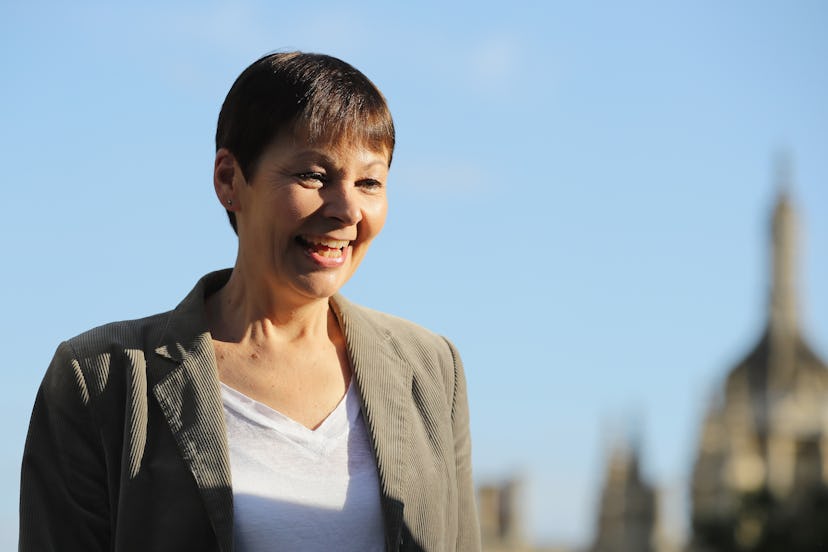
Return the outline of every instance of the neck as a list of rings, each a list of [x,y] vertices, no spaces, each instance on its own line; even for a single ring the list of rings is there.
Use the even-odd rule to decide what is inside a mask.
[[[327,298],[315,299],[299,298],[275,287],[264,278],[253,275],[237,263],[226,285],[207,300],[207,316],[214,340],[240,343],[246,341],[260,342],[273,340],[290,342],[327,336],[333,318]]]

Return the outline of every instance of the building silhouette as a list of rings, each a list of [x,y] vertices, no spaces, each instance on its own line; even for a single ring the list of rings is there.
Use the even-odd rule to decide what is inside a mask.
[[[479,486],[477,493],[483,552],[574,552],[570,549],[561,547],[544,547],[533,545],[525,538],[523,514],[521,510],[522,498],[522,481],[517,476],[502,481]]]
[[[801,330],[798,307],[796,277],[797,216],[791,200],[787,175],[782,175],[779,195],[773,212],[771,228],[771,276],[766,323],[762,334],[749,353],[728,372],[723,388],[711,404],[703,422],[690,492],[692,502],[690,551],[814,551],[828,548],[828,368],[808,345]]]
[[[523,519],[519,512],[520,500],[520,483],[516,477],[499,483],[481,486],[478,490],[478,502],[482,540],[485,550],[493,552],[500,551],[508,552],[526,550],[526,543],[523,537],[522,528]]]
[[[610,453],[600,502],[595,536],[590,552],[653,552],[654,532],[656,520],[656,495],[654,489],[643,479],[640,468],[639,453],[638,446],[629,440],[616,445]]]

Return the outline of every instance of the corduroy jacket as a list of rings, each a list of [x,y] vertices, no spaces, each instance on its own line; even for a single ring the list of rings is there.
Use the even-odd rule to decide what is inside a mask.
[[[233,547],[233,499],[225,424],[214,351],[204,312],[205,298],[226,283],[230,270],[207,274],[174,310],[139,320],[114,323],[91,330],[59,345],[36,397],[22,463],[19,547],[21,551],[231,551]],[[352,304],[337,294],[330,300],[345,335],[355,383],[362,397],[364,418],[372,439],[379,474],[387,550],[476,551],[481,547],[471,472],[469,426],[465,381],[460,357],[449,341],[412,323]]]

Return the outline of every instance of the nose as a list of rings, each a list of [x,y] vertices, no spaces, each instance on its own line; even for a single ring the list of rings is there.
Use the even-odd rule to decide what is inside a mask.
[[[354,185],[346,182],[339,182],[334,185],[328,187],[324,199],[323,214],[327,217],[335,219],[339,221],[346,226],[350,226],[359,223],[362,219],[362,208],[358,191]]]

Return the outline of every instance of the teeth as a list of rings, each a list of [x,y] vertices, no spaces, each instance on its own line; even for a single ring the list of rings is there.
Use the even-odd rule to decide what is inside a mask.
[[[316,245],[322,245],[329,248],[336,249],[341,249],[349,245],[350,241],[348,240],[338,240],[327,238],[310,238],[306,237],[304,238],[309,244]]]

